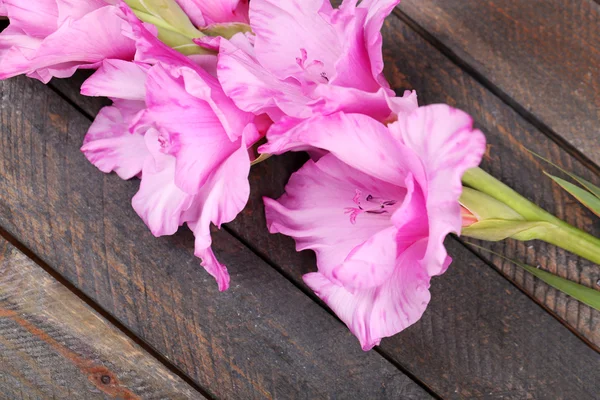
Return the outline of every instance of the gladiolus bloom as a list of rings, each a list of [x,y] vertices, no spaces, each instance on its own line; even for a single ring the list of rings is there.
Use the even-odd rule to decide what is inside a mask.
[[[195,255],[202,259],[202,265],[217,280],[220,291],[229,287],[229,276],[225,267],[219,263],[211,249],[210,224],[220,225],[231,221],[245,207],[249,194],[248,176],[252,159],[247,149],[258,141],[268,127],[263,118],[239,110],[223,92],[216,78],[182,55],[166,47],[140,24],[132,24],[131,37],[136,39],[138,50],[135,63],[109,59],[82,87],[82,94],[110,97],[114,103],[100,112],[87,135],[82,150],[91,162],[105,172],[114,171],[126,179],[141,174],[140,191],[133,197],[132,206],[156,236],[174,234],[185,222],[195,234]],[[254,121],[260,122],[262,134],[258,131]]]
[[[122,35],[122,29],[127,23],[123,18],[118,8],[109,0],[0,0],[2,15],[9,16],[10,24],[0,35],[0,80],[23,74],[38,79],[46,83],[53,77],[63,78],[71,76],[77,68],[97,68],[105,58],[132,60],[136,49],[132,40]]]
[[[310,161],[290,178],[285,194],[278,200],[265,199],[267,220],[270,231],[292,236],[296,241],[298,250],[313,249],[317,256],[318,272],[306,274],[303,279],[347,325],[360,341],[363,349],[367,350],[378,344],[382,338],[395,334],[417,321],[423,313],[430,299],[429,286],[431,277],[443,273],[451,261],[442,242],[449,232],[461,232],[461,208],[458,200],[462,191],[461,177],[465,170],[478,165],[485,150],[485,139],[482,133],[472,128],[472,119],[466,114],[443,104],[419,108],[401,120],[386,126],[365,115],[340,113],[311,120],[305,129],[295,129],[292,133],[273,136],[261,151],[274,154],[311,147],[319,148],[330,152],[317,161]]]
[[[334,9],[328,0],[251,0],[250,5],[250,24],[253,34],[244,36],[238,34],[235,41],[220,40],[219,45],[218,77],[225,91],[240,109],[257,114],[267,113],[275,123],[272,129],[278,132],[286,132],[314,115],[329,115],[340,111],[365,114],[383,122],[399,111],[411,111],[417,107],[415,92],[407,92],[403,98],[396,97],[383,75],[382,40],[380,31],[385,18],[400,0],[363,0],[357,7],[356,0],[345,0],[339,9]]]

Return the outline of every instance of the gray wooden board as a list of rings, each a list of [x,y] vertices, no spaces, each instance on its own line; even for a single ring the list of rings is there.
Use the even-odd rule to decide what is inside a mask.
[[[107,399],[111,398],[132,399],[200,399],[204,397],[171,372],[88,306],[64,286],[0,236],[0,392],[7,399]]]

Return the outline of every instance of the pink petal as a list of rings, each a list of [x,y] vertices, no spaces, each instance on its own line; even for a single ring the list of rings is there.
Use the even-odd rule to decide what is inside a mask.
[[[29,71],[29,75],[37,78],[46,83],[53,77],[63,78],[71,76],[79,67],[94,68],[103,60],[109,58],[129,60],[133,58],[135,50],[134,43],[122,35],[122,27],[125,23],[118,14],[118,10],[112,6],[107,6],[92,12],[77,20],[68,19],[53,33],[44,39],[40,44],[39,48],[29,61],[17,67]],[[0,72],[0,80],[14,75],[14,71]]]
[[[193,205],[194,196],[184,192],[175,185],[175,158],[160,152],[159,132],[151,128],[145,135],[146,144],[153,156],[146,158],[142,172],[142,178],[139,190],[132,200],[132,205],[134,209],[146,224],[155,236],[173,235],[183,223],[182,215]]]
[[[252,30],[256,35],[255,47],[256,51],[256,57],[264,67],[281,79],[304,73],[297,60],[303,56],[303,51],[307,56],[306,65],[316,62],[322,64],[322,73],[330,77],[335,74],[335,63],[341,52],[341,44],[337,33],[322,11],[327,3],[330,9],[329,0],[252,0],[250,4],[250,18]]]
[[[117,1],[101,0],[55,0],[58,8],[58,26],[62,25],[67,19],[78,19],[95,10],[103,7],[109,4],[113,4]]]
[[[415,169],[421,168],[420,162],[413,153],[392,136],[386,126],[365,115],[337,113],[332,115],[314,117],[296,126],[287,132],[278,130],[275,124],[267,134],[268,143],[260,147],[262,153],[279,154],[289,151],[299,151],[314,147],[329,151],[342,161],[361,171],[388,182],[397,184],[403,182],[408,173]]]
[[[229,287],[230,281],[230,277],[226,267],[219,262],[213,252],[210,247],[202,250],[196,250],[195,255],[201,259],[201,265],[210,275],[214,277],[218,285],[219,291],[226,291]]]
[[[186,12],[190,17],[196,26],[202,27],[216,23],[239,22],[248,23],[249,19],[248,14],[248,0],[177,0],[179,4]]]
[[[88,96],[100,96],[112,98],[145,101],[146,95],[146,90],[145,85],[149,66],[144,64],[120,60],[105,60],[97,71],[89,78],[84,82],[81,88],[81,94]]]
[[[366,242],[372,237],[392,226],[391,214],[383,215],[360,212],[357,201],[357,196],[369,196],[402,202],[406,192],[404,189],[379,180],[350,167],[328,153],[317,162],[309,161],[297,172],[292,175],[286,187],[286,192],[278,201],[264,198],[267,223],[271,233],[280,233],[293,237],[298,251],[312,249],[316,252],[319,271],[335,281],[334,270],[347,259],[348,255],[358,246]],[[361,258],[360,252],[356,256],[357,260]],[[340,278],[345,279],[344,274],[340,274]]]
[[[100,111],[85,137],[83,146],[81,150],[89,161],[103,172],[108,173],[114,171],[123,179],[129,179],[137,175],[141,172],[145,159],[149,154],[142,134],[129,132],[129,126],[139,112],[145,107],[144,103],[132,101],[120,101],[112,106],[104,108]]]
[[[217,261],[210,247],[212,242],[210,232],[210,223],[220,228],[221,224],[232,221],[244,208],[248,200],[250,189],[248,178],[250,167],[250,160],[246,147],[244,138],[248,135],[253,136],[254,125],[249,125],[245,130],[243,136],[237,143],[238,149],[230,157],[226,159],[212,175],[196,196],[194,206],[189,209],[184,217],[190,227],[193,231],[196,239],[195,244],[195,254],[203,260],[203,267],[218,281],[220,291],[226,290],[229,285],[229,276],[225,267]]]
[[[303,118],[310,116],[311,112],[306,105],[312,100],[304,94],[300,84],[279,80],[257,61],[253,54],[243,51],[233,42],[221,39],[220,44],[217,70],[219,80],[226,94],[230,97],[240,109],[257,114],[267,113],[274,121],[282,117],[282,112],[288,115]],[[245,48],[249,47],[241,45]]]
[[[311,273],[304,276],[304,281],[339,317],[359,340],[364,351],[368,350],[379,344],[382,338],[391,336],[401,331],[419,320],[425,310],[430,299],[429,286],[430,277],[419,262],[425,251],[426,243],[418,242],[412,246],[397,259],[393,274],[382,285],[375,288],[360,290],[351,293],[342,286],[338,286],[321,273]]]
[[[184,67],[168,70],[158,64],[150,70],[147,83],[147,101],[148,109],[143,120],[156,124],[166,136],[164,139],[169,153],[175,155],[177,160],[175,180],[178,187],[190,194],[196,193],[218,166],[236,150],[236,145],[227,134],[241,133],[242,129],[255,117],[237,110],[224,95],[217,97],[218,104],[212,97],[214,93],[209,85],[193,70]]]
[[[23,34],[36,38],[44,38],[53,33],[58,27],[57,21],[58,19],[58,9],[56,1],[40,0],[3,0],[3,5],[5,8],[5,14],[9,17],[11,25],[23,32]]]
[[[390,94],[384,88],[380,88],[375,92],[369,92],[354,88],[321,84],[316,87],[313,93],[313,97],[322,101],[315,104],[314,111],[317,114],[327,115],[339,112],[350,114],[354,113],[367,115],[381,122],[387,121],[393,113],[389,103],[396,101],[390,99]]]
[[[401,1],[399,0],[363,0],[359,7],[368,9],[368,13],[364,29],[364,35],[366,46],[371,64],[371,69],[373,76],[379,83],[383,87],[390,87],[383,74],[384,64],[382,48],[383,39],[381,34],[381,30],[385,19]]]
[[[405,119],[390,125],[390,130],[418,155],[424,166],[424,173],[415,172],[415,178],[426,194],[427,212],[429,220],[429,244],[423,262],[431,276],[444,273],[447,254],[443,242],[447,234],[451,232],[459,233],[461,229],[460,207],[458,200],[462,192],[461,177],[467,169],[478,166],[486,148],[485,136],[479,131],[473,129],[473,120],[468,114],[445,105],[434,105],[419,108]]]

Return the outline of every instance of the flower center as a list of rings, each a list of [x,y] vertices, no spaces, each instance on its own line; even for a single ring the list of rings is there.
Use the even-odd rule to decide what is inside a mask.
[[[350,215],[350,222],[355,225],[357,216],[364,213],[375,215],[385,215],[394,210],[398,200],[390,200],[372,196],[370,193],[365,197],[360,189],[356,189],[356,193],[352,201],[358,206],[354,207],[348,207],[344,209],[344,213]]]
[[[308,63],[308,55],[306,49],[302,48],[300,49],[301,57],[297,57],[296,60],[297,64],[301,67],[304,72],[305,79],[311,82],[318,83],[329,83],[329,78],[324,70],[325,65],[322,61],[318,60],[314,60]]]

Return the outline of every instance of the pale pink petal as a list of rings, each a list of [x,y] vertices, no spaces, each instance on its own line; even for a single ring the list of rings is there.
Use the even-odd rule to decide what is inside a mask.
[[[146,91],[145,86],[147,74],[150,67],[145,64],[120,60],[105,60],[97,71],[89,78],[84,82],[81,88],[81,94],[88,96],[100,96],[112,98],[145,101],[146,95]]]
[[[223,124],[224,120],[241,135],[243,122],[249,123],[254,117],[249,114],[242,114],[224,99],[219,105],[211,97],[213,93],[209,85],[192,70],[185,67],[168,70],[159,64],[150,70],[147,82],[147,102],[148,108],[142,122],[151,122],[160,127],[163,140],[169,154],[173,154],[177,160],[175,182],[184,192],[195,194],[219,165],[237,149],[235,142],[231,141]]]
[[[231,41],[221,39],[217,66],[218,78],[225,92],[236,104],[240,109],[257,114],[267,113],[275,121],[282,117],[282,113],[299,118],[305,118],[311,115],[311,111],[306,105],[313,100],[304,94],[301,86],[297,83],[279,80],[258,62],[253,55],[242,50]]]
[[[133,41],[123,36],[121,32],[124,22],[118,14],[118,10],[112,6],[107,6],[92,12],[77,20],[68,19],[53,33],[43,40],[38,50],[27,65],[20,66],[26,68],[36,77],[46,83],[53,77],[63,78],[71,76],[77,68],[96,68],[102,60],[109,58],[129,60],[133,59],[135,49]],[[0,73],[0,80],[10,76],[6,73]]]
[[[401,331],[419,320],[425,310],[430,299],[429,286],[430,277],[419,262],[425,251],[426,243],[422,241],[413,245],[398,257],[393,274],[380,286],[368,289],[358,290],[353,293],[334,283],[321,273],[311,273],[304,276],[304,281],[339,317],[359,340],[364,351],[368,350],[379,344],[382,338],[391,336]]]
[[[224,223],[231,222],[246,205],[250,191],[248,177],[250,169],[250,158],[244,141],[240,138],[236,144],[237,148],[211,175],[206,183],[197,194],[195,207],[189,210],[184,218],[196,236],[196,249],[209,247],[211,243],[210,234],[210,223],[220,227]],[[243,135],[253,135],[252,131],[257,128],[250,124]]]
[[[133,208],[146,224],[155,236],[171,235],[175,233],[180,225],[184,223],[182,216],[193,204],[194,196],[184,192],[175,185],[175,157],[163,154],[160,149],[160,135],[156,130],[150,129],[144,137],[147,146],[152,156],[146,158],[142,172],[142,178],[139,190],[132,200]]]
[[[381,30],[385,19],[400,2],[400,0],[363,0],[358,7],[367,9],[368,11],[364,28],[364,34],[366,46],[371,64],[371,69],[373,76],[379,83],[383,87],[390,87],[383,73],[384,65],[382,46],[383,39],[381,34]]]
[[[422,168],[418,159],[413,152],[392,136],[386,126],[365,115],[337,113],[332,115],[314,117],[298,125],[286,132],[280,131],[276,128],[276,123],[267,135],[268,143],[260,147],[262,153],[279,154],[289,151],[299,151],[314,147],[329,151],[341,160],[368,174],[391,183],[398,183],[403,182],[408,173],[415,169]]]
[[[313,97],[322,101],[315,104],[314,109],[314,113],[324,115],[333,114],[337,112],[343,112],[348,114],[357,113],[367,115],[379,121],[384,122],[390,118],[393,113],[389,102],[396,102],[390,99],[390,94],[384,88],[380,88],[375,92],[369,92],[349,87],[319,84],[312,93]]]
[[[406,90],[402,97],[388,97],[387,99],[388,105],[392,112],[394,120],[402,120],[418,108],[418,100],[416,91],[412,91]],[[392,131],[392,135],[393,133],[396,131]]]
[[[21,31],[26,35],[36,38],[44,38],[53,33],[58,27],[57,21],[58,19],[58,8],[55,0],[50,1],[46,0],[3,0],[3,5],[5,8],[5,14],[9,17],[11,25]]]
[[[189,16],[196,26],[202,27],[216,23],[239,22],[248,23],[249,19],[248,14],[248,0],[176,0],[179,4]]]
[[[374,235],[392,226],[391,217],[396,205],[400,205],[406,193],[405,189],[374,178],[352,168],[328,153],[317,162],[309,161],[297,172],[292,175],[286,187],[286,192],[278,201],[264,198],[267,223],[271,233],[280,233],[293,237],[298,251],[310,249],[316,251],[319,270],[333,280],[334,269],[344,262],[353,249],[367,241]],[[381,209],[380,205],[383,200],[392,206]],[[374,212],[365,212],[372,208]],[[368,201],[369,196],[374,200]]]
[[[58,26],[62,25],[67,19],[78,19],[95,10],[103,7],[109,4],[115,4],[117,0],[113,1],[105,0],[54,0],[58,8]]]
[[[11,25],[0,34],[0,79],[3,79],[30,72],[31,59],[39,48],[43,40],[28,36],[18,29]]]
[[[335,73],[335,63],[342,50],[340,40],[336,31],[329,21],[323,10],[326,2],[330,10],[329,0],[252,0],[250,4],[250,18],[252,30],[256,35],[255,45],[256,57],[262,65],[279,78],[284,79],[290,76],[303,75],[304,71],[299,62],[304,58],[304,67],[313,66],[326,77],[332,77]]]
[[[225,267],[217,261],[210,247],[212,242],[210,232],[211,223],[220,228],[221,224],[230,222],[240,213],[247,203],[250,191],[248,177],[250,169],[250,160],[244,140],[245,136],[254,136],[256,129],[253,125],[248,125],[244,132],[243,136],[237,143],[238,149],[219,166],[196,196],[194,204],[186,213],[184,217],[195,236],[195,255],[203,260],[202,266],[217,280],[220,290],[226,290],[229,285],[229,276]]]
[[[367,92],[376,92],[382,88],[373,75],[365,34],[365,26],[368,13],[366,9],[362,8],[355,8],[354,2],[345,2],[336,13],[332,21],[336,27],[339,35],[343,38],[343,49],[335,64],[335,75],[330,78],[329,83],[336,86],[353,88]],[[387,81],[384,87],[389,91]]]
[[[81,150],[89,161],[103,172],[107,173],[115,171],[121,179],[129,179],[137,175],[141,172],[145,159],[149,154],[142,134],[129,132],[129,126],[139,112],[145,107],[144,103],[132,101],[121,101],[112,106],[105,107],[100,111],[85,137],[83,146]]]
[[[230,281],[230,277],[226,267],[218,261],[211,248],[210,247],[205,249],[195,251],[195,255],[201,259],[201,265],[210,275],[214,277],[218,285],[219,291],[226,291],[229,287]]]
[[[460,233],[461,226],[460,206],[458,200],[462,192],[462,176],[466,170],[478,166],[486,148],[485,136],[479,130],[474,130],[472,118],[466,113],[445,105],[434,105],[419,108],[405,119],[390,125],[390,130],[394,131],[396,137],[401,137],[407,147],[411,148],[421,158],[424,168],[423,174],[415,170],[415,177],[426,195],[427,213],[429,220],[429,246],[422,262],[432,276],[444,272],[447,253],[443,245],[444,238],[451,232]]]
[[[204,27],[208,25],[204,15],[200,6],[202,1],[203,0],[175,0],[178,4],[183,10],[189,18],[192,23],[197,27]]]

